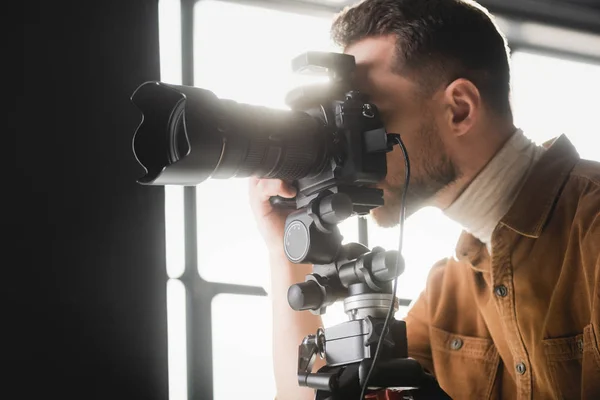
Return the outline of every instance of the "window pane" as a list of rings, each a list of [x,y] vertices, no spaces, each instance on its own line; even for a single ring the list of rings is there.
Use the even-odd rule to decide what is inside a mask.
[[[159,40],[160,62],[160,76],[161,81],[173,84],[181,84],[182,76],[181,29],[181,0],[159,0]]]
[[[187,393],[187,356],[186,333],[186,288],[180,280],[174,279],[170,279],[167,283],[167,301],[168,335],[168,362],[169,384],[169,400],[185,400],[188,398]]]
[[[175,186],[165,186],[165,224],[166,246],[166,261],[167,273],[170,278],[177,278],[181,276],[185,269],[185,246],[184,223],[184,210],[183,187]]]
[[[232,99],[240,102],[278,108],[285,108],[284,99],[286,93],[292,88],[302,84],[326,80],[326,78],[293,74],[291,70],[291,60],[304,51],[313,50],[331,51],[336,49],[329,41],[330,19],[283,12],[265,8],[208,0],[204,0],[196,4],[195,11],[194,68],[195,86],[212,90],[218,97]]]
[[[515,121],[528,137],[540,144],[565,133],[577,149],[581,157],[600,161],[600,147],[598,143],[598,134],[600,127],[600,65],[568,60],[522,51],[518,51],[512,55],[512,99]]]
[[[212,306],[213,321],[212,326],[213,350],[214,400],[246,399],[274,399],[276,394],[272,363],[272,322],[270,301],[267,297],[232,295],[226,295],[220,294],[213,299]],[[243,332],[242,336],[237,334]]]
[[[203,0],[195,6],[195,54],[194,85],[213,91],[217,96],[245,103],[285,109],[284,97],[289,90],[301,84],[326,80],[326,77],[298,76],[291,71],[291,60],[297,55],[308,50],[332,51],[336,49],[329,42],[330,19],[283,12],[257,7],[207,0]],[[198,212],[198,253],[199,271],[203,278],[210,281],[266,286],[268,281],[268,253],[255,226],[248,202],[246,178],[225,180],[209,180],[197,186]]]

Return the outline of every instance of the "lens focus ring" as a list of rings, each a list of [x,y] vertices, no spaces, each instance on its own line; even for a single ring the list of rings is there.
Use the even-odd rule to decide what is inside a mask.
[[[262,138],[256,138],[251,140],[250,141],[248,150],[244,162],[240,166],[237,173],[236,172],[236,177],[244,178],[254,174],[261,164],[265,158],[269,144],[268,139]]]
[[[314,169],[315,165],[318,161],[319,154],[315,154],[315,150],[319,147],[311,144],[306,143],[295,143],[287,147],[286,151],[282,154],[277,167],[269,175],[269,177],[290,181],[306,177]]]

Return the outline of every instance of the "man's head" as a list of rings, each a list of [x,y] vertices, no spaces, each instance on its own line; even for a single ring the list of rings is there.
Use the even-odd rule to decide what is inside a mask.
[[[510,79],[507,44],[487,12],[474,2],[455,0],[366,0],[344,10],[334,19],[331,38],[348,53],[355,56],[357,64],[356,83],[359,89],[367,93],[379,109],[388,133],[402,134],[411,162],[411,176],[407,204],[409,213],[436,200],[437,204],[444,204],[439,198],[464,176],[474,175],[491,156],[503,138],[491,139],[494,132],[513,125],[509,99]],[[398,148],[388,155],[388,174],[381,186],[384,190],[386,205],[372,211],[374,218],[381,226],[392,226],[398,222],[400,203],[404,180],[404,162]]]

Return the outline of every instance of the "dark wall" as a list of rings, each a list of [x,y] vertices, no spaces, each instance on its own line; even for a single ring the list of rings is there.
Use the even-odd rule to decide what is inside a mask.
[[[9,39],[17,48],[17,73],[4,75],[10,87],[16,83],[16,96],[8,96],[17,113],[4,120],[4,137],[16,140],[16,147],[3,146],[11,167],[2,197],[9,202],[5,217],[4,233],[3,284],[2,351],[3,376],[0,398],[24,399],[42,395],[46,398],[69,399],[164,399],[168,397],[167,376],[166,280],[164,234],[164,193],[162,188],[140,186],[135,180],[143,174],[131,151],[132,135],[141,117],[128,98],[142,81],[159,79],[158,26],[158,0],[116,0],[74,1],[23,1],[19,12],[6,14],[15,28]]]

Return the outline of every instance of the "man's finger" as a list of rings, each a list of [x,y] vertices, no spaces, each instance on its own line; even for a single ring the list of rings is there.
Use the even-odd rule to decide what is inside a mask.
[[[296,191],[294,187],[280,180],[276,179],[263,179],[258,182],[256,187],[260,193],[260,195],[263,200],[266,200],[272,196],[279,196],[289,198],[295,197]]]
[[[292,186],[292,185],[285,182],[281,181],[281,185],[280,189],[279,196],[288,198],[292,198],[296,196],[297,191],[295,187]]]

